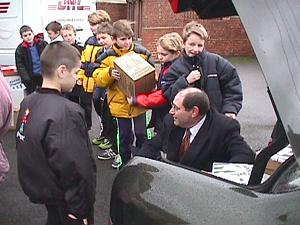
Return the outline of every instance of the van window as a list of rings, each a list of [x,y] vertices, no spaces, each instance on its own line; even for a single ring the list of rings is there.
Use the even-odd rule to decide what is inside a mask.
[[[300,168],[298,163],[296,162],[295,162],[283,173],[275,184],[273,188],[272,193],[281,193],[299,190],[300,188]]]

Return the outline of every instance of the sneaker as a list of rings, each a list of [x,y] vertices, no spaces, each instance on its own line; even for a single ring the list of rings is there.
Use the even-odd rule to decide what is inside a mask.
[[[113,151],[112,149],[108,149],[98,155],[97,158],[101,160],[105,160],[114,159],[116,155]]]
[[[98,147],[103,150],[110,149],[112,146],[112,144],[108,139],[104,138],[100,144],[99,143]]]
[[[102,142],[105,138],[101,136],[99,137],[97,137],[92,140],[92,143],[95,145],[99,145],[101,142],[102,144]]]
[[[120,166],[121,168],[122,163],[122,160],[120,155],[118,153],[117,156],[116,154],[113,162],[112,165],[113,168],[118,169]]]

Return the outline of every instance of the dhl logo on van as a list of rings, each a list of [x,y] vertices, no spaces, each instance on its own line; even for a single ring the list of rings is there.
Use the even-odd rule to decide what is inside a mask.
[[[81,4],[81,0],[65,0],[63,1],[57,1],[59,2],[55,5],[48,5],[48,10],[90,10],[90,6],[82,6]]]
[[[11,2],[1,2],[0,5],[0,14],[5,13],[7,13],[10,3]]]

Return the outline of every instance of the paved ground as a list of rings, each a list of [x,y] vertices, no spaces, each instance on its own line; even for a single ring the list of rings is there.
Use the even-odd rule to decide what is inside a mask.
[[[265,145],[269,138],[275,119],[274,113],[266,92],[266,84],[261,74],[260,68],[254,58],[232,58],[231,61],[235,64],[237,68],[243,83],[244,99],[243,108],[238,117],[242,127],[242,133],[250,145],[254,149],[258,149]],[[14,135],[13,130],[4,137],[3,142],[11,165],[11,169],[6,182],[0,184],[0,225],[40,225],[45,224],[46,212],[43,206],[31,204],[23,193],[20,187],[17,179],[16,162],[16,155]],[[106,225],[107,223],[109,209],[110,191],[112,183],[117,171],[111,168],[111,161],[100,161],[96,159],[98,172],[97,175],[98,180],[97,187],[97,192],[95,208],[95,225]],[[94,137],[98,132],[97,119],[94,114],[94,123],[89,136]],[[95,158],[96,157],[98,149],[94,147]]]

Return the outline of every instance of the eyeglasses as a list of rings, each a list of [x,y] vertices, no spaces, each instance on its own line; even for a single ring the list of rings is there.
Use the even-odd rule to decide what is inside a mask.
[[[173,103],[171,105],[171,109],[175,112],[177,112],[183,109],[184,111],[191,112],[189,111],[193,110],[193,108],[189,109],[182,107],[184,108],[181,108]]]
[[[173,103],[171,105],[171,109],[175,111],[180,111],[178,110],[182,109]]]

